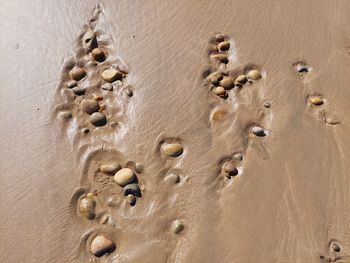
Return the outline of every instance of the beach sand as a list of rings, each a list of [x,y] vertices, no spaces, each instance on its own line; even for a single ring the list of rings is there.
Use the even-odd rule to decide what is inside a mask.
[[[3,1],[0,11],[1,52],[0,88],[1,142],[0,183],[1,211],[0,261],[5,263],[22,262],[96,262],[208,263],[279,262],[285,263],[324,262],[350,262],[350,176],[350,139],[350,103],[350,2],[346,0],[332,1],[223,1],[51,1],[12,1]]]

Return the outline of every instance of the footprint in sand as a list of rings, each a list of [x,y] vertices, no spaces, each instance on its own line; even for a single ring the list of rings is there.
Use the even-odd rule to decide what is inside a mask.
[[[226,149],[228,146],[220,147],[225,144],[225,137],[229,136],[233,136],[237,138],[237,143],[227,150],[234,153],[225,157],[218,157],[218,172],[224,180],[232,179],[243,173],[243,157],[249,148],[254,147],[257,151],[261,158],[267,158],[267,153],[264,146],[263,140],[269,133],[268,126],[271,118],[269,117],[271,104],[264,101],[263,97],[264,81],[266,75],[260,67],[254,64],[248,64],[244,66],[239,64],[233,38],[223,34],[218,34],[210,40],[207,55],[207,65],[202,75],[203,79],[203,86],[207,88],[208,96],[208,103],[211,107],[211,111],[209,115],[209,120],[212,131],[214,147]],[[241,160],[236,160],[232,157],[237,154],[237,148],[242,157]]]

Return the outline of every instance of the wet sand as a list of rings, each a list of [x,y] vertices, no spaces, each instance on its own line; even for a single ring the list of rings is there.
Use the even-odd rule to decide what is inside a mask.
[[[346,1],[249,1],[182,1],[175,3],[163,1],[89,1],[5,1],[0,9],[1,49],[0,56],[3,66],[0,72],[1,123],[0,140],[2,144],[0,188],[1,204],[0,262],[8,262],[287,262],[350,262],[349,189],[350,122],[348,117],[350,92],[350,3]]]

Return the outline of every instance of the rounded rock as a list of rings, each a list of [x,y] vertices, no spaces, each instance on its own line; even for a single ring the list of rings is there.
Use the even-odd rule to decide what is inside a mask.
[[[220,42],[218,45],[219,52],[220,51],[226,51],[230,49],[230,42],[226,41],[222,41],[224,42]]]
[[[73,88],[72,87],[72,91],[73,91],[75,95],[80,96],[84,95],[85,93],[85,89],[81,87],[77,86]]]
[[[125,92],[127,95],[127,96],[132,97],[133,95],[133,91],[130,89],[126,89]]]
[[[227,90],[231,89],[235,86],[234,85],[233,81],[231,77],[224,77],[219,83],[220,86],[225,88]]]
[[[324,102],[322,98],[320,97],[314,97],[310,99],[311,104],[315,105],[316,106],[320,106],[324,104]]]
[[[86,198],[82,198],[79,205],[79,210],[80,214],[90,220],[93,220],[95,217],[95,212],[96,202],[93,198],[89,197],[84,197]]]
[[[170,157],[176,157],[180,156],[183,152],[183,147],[178,143],[166,143],[161,146],[162,153]]]
[[[86,113],[91,114],[98,111],[100,107],[97,101],[95,100],[89,99],[86,99],[82,100],[81,104],[83,108],[83,109]]]
[[[90,51],[98,46],[97,39],[95,33],[90,29],[88,29],[83,36],[81,40],[83,48],[84,48],[88,51]]]
[[[136,203],[136,197],[133,195],[132,194],[128,194],[126,198],[126,202],[132,206],[134,206]]]
[[[100,166],[100,171],[104,173],[111,174],[115,174],[119,169],[120,171],[121,167],[119,163],[115,162],[109,162],[105,163],[102,163]]]
[[[83,68],[77,67],[75,68],[74,68],[69,72],[71,79],[76,80],[74,81],[79,81],[85,77],[86,76],[86,72]]]
[[[236,77],[235,82],[239,84],[244,85],[248,80],[246,75],[240,75]]]
[[[261,78],[262,76],[260,72],[261,71],[255,70],[250,70],[247,74],[247,78],[253,80],[257,80]]]
[[[227,54],[221,53],[216,54],[212,55],[212,58],[216,59],[225,64],[226,64],[230,61],[228,61],[228,57]]]
[[[173,172],[165,176],[164,181],[167,182],[174,184],[176,184],[180,182],[180,176],[177,174]]]
[[[132,184],[127,184],[124,188],[124,195],[126,196],[131,194],[135,196],[141,197],[141,192],[139,187],[138,184],[134,183]]]
[[[178,234],[184,229],[184,225],[181,220],[175,220],[171,225],[171,230],[173,233]]]
[[[124,186],[132,182],[133,181],[135,176],[133,171],[131,169],[127,168],[123,168],[121,169],[115,173],[114,177],[114,181],[120,185],[120,186]]]
[[[107,122],[107,120],[105,114],[100,112],[94,112],[90,117],[90,119],[91,123],[95,126],[104,126]]]
[[[73,80],[69,81],[67,84],[67,88],[70,89],[71,89],[77,86],[77,82]]]
[[[117,80],[122,80],[123,76],[123,73],[116,69],[112,68],[111,69],[107,69],[103,71],[102,75],[101,75],[104,80],[111,83]]]
[[[99,62],[103,62],[104,61],[106,57],[105,58],[105,53],[99,48],[95,48],[91,51],[91,55],[94,60]]]
[[[333,251],[338,252],[342,251],[341,250],[340,246],[336,243],[332,243],[331,247]]]
[[[231,162],[228,161],[226,162],[222,165],[221,169],[223,173],[230,177],[232,176],[236,176],[238,174],[238,170],[235,165]]]
[[[310,71],[309,66],[308,68],[305,64],[301,63],[299,63],[295,66],[295,70],[302,75],[303,75],[309,72]]]
[[[215,37],[216,41],[219,43],[224,41],[224,35],[222,34],[217,34]]]
[[[226,91],[224,87],[218,86],[219,87],[215,87],[213,90],[213,93],[218,96],[224,96],[226,93]]]
[[[235,153],[232,157],[234,160],[238,161],[242,161],[243,159],[243,154],[239,153]]]
[[[68,111],[65,111],[61,113],[62,118],[66,120],[68,120],[72,118],[73,117],[72,113]]]
[[[263,104],[265,108],[270,108],[271,106],[272,105],[268,102],[266,102]]]
[[[258,126],[253,126],[251,130],[253,134],[257,136],[262,137],[266,136],[265,130],[262,128]]]
[[[109,239],[102,235],[97,235],[92,241],[90,247],[90,249],[91,253],[97,257],[100,257],[107,253],[109,253],[113,252],[116,248],[116,247],[113,241]]]

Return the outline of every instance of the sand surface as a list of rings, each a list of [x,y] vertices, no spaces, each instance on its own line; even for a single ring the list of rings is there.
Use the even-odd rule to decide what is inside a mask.
[[[0,13],[1,68],[0,73],[1,142],[0,213],[0,262],[140,262],[213,263],[275,262],[290,263],[321,262],[350,262],[350,161],[350,139],[350,4],[348,0],[326,1],[288,1],[284,0],[214,1],[28,1],[11,0],[2,2]],[[101,165],[112,162],[132,170],[135,185],[141,192],[133,206],[127,202],[123,188],[109,175],[101,171]],[[224,96],[214,95],[215,87],[207,78],[208,74],[219,71],[234,81],[241,75],[246,75],[256,69],[262,76],[224,91]],[[97,235],[103,235],[117,247],[101,257],[93,256],[90,246]],[[82,41],[90,29],[95,34],[98,47],[106,53],[104,62],[92,60],[89,48]],[[84,112],[82,99],[95,103],[106,118],[106,122],[96,126],[91,123],[89,113]],[[66,86],[71,83],[70,69],[82,67],[87,74],[74,88]],[[84,197],[95,203],[91,219],[84,216],[79,207]],[[120,79],[109,85],[101,76],[105,69],[118,69]],[[216,58],[221,37],[230,44],[229,49],[220,53],[228,57],[224,64]],[[237,168],[236,173],[228,175],[222,167],[225,163]],[[170,143],[181,148],[169,155],[164,150]],[[263,128],[259,137],[253,133],[253,126]],[[318,105],[311,104],[314,98],[320,99]]]

